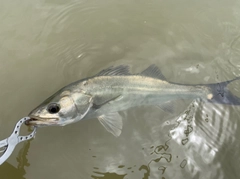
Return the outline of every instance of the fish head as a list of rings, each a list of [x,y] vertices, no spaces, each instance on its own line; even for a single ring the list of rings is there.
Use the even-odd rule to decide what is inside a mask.
[[[78,101],[76,101],[75,96],[70,93],[72,92],[68,91],[60,91],[55,94],[46,100],[40,105],[30,112],[29,114],[30,120],[26,121],[26,125],[43,126],[63,126],[77,121],[83,118],[86,114],[90,107],[90,97],[86,95],[80,93],[78,96]],[[82,105],[76,104],[80,102],[77,102],[81,101]],[[88,101],[86,99],[87,97]]]

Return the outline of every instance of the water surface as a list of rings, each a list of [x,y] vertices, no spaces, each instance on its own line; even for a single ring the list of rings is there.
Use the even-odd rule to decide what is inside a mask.
[[[17,120],[25,116],[42,101],[60,88],[72,82],[95,74],[101,70],[110,66],[124,64],[130,66],[133,73],[138,73],[152,64],[156,64],[169,81],[187,84],[201,84],[216,83],[232,79],[240,75],[240,2],[236,0],[224,1],[196,1],[186,0],[172,1],[152,0],[148,1],[110,0],[101,1],[91,0],[31,0],[19,1],[13,0],[0,2],[0,39],[1,43],[0,58],[0,114],[0,135],[3,139],[10,134]],[[36,138],[29,143],[19,145],[6,163],[0,167],[0,178],[39,179],[45,178],[58,179],[70,178],[75,179],[83,178],[102,179],[187,179],[233,179],[240,178],[238,170],[240,161],[240,151],[239,107],[204,103],[197,99],[193,101],[177,101],[174,114],[170,115],[155,107],[140,107],[121,112],[124,119],[123,134],[117,139],[106,131],[96,119],[77,123],[70,126],[42,128],[38,130]],[[233,93],[240,96],[239,88],[240,82],[236,81],[229,86]]]

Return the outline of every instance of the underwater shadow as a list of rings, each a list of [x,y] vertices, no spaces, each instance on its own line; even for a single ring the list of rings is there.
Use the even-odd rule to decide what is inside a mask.
[[[26,172],[24,168],[25,167],[31,166],[30,165],[29,161],[28,163],[27,154],[30,147],[30,141],[26,141],[28,142],[25,142],[23,148],[20,150],[16,159],[18,162],[18,166],[16,167],[7,162],[3,163],[0,167],[0,178],[3,179],[27,179],[23,176],[27,173]]]

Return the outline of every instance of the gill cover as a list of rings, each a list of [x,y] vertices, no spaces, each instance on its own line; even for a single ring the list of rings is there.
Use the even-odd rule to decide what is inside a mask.
[[[93,105],[93,99],[91,95],[86,94],[86,93],[81,91],[80,93],[73,93],[71,96],[74,102],[75,106],[77,110],[78,116],[75,122],[80,120],[86,116],[86,115],[89,111]]]

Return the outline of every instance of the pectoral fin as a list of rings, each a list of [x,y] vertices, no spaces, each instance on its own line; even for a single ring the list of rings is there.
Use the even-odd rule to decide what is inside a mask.
[[[107,131],[111,133],[116,137],[120,136],[122,129],[123,124],[122,119],[122,117],[118,114],[120,113],[107,113],[109,114],[99,116],[98,119],[100,123],[104,126]]]

